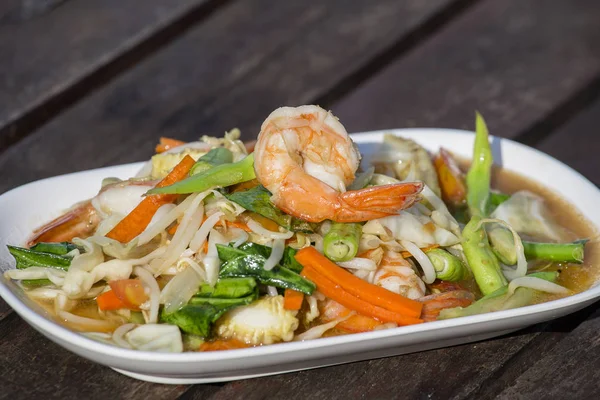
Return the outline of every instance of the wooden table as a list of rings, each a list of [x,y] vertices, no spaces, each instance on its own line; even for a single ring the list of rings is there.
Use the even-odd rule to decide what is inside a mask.
[[[493,133],[539,148],[575,168],[595,183],[600,184],[600,98],[600,3],[596,0],[378,0],[280,1],[256,0],[133,0],[4,0],[0,5],[0,193],[32,180],[74,171],[147,159],[160,135],[192,140],[205,133],[219,134],[237,125],[246,139],[254,138],[265,115],[278,106],[317,103],[332,110],[350,131],[403,127],[472,128],[475,108],[484,114]],[[223,384],[187,386],[165,386],[133,380],[62,349],[33,330],[0,299],[0,398],[198,399],[323,398],[599,398],[600,310],[596,304],[576,314],[493,340],[396,357]]]

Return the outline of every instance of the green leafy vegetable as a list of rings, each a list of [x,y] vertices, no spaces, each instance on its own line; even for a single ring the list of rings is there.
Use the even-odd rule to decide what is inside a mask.
[[[72,258],[68,256],[32,250],[8,245],[8,250],[12,254],[16,261],[16,267],[19,269],[25,269],[31,267],[46,267],[67,270],[71,263]]]
[[[277,223],[279,225],[293,231],[309,232],[313,232],[314,230],[311,224],[293,217],[279,210],[271,201],[271,194],[262,184],[248,190],[232,193],[226,196],[228,199],[240,205],[247,210],[254,212]]]
[[[270,247],[251,242],[245,242],[237,248],[234,247],[217,244],[217,250],[219,258],[223,263],[245,255],[259,255],[265,258],[269,257],[272,250]],[[285,248],[283,256],[279,263],[283,266],[299,274],[302,270],[302,265],[296,261],[294,256],[298,251],[288,246]]]
[[[233,153],[229,150],[222,147],[212,149],[207,153],[199,158],[194,165],[190,171],[190,175],[195,175],[202,172],[206,171],[216,166],[233,162]]]
[[[185,194],[197,192],[202,192],[210,189],[229,186],[251,180],[255,178],[254,165],[254,153],[235,163],[222,164],[211,168],[168,186],[151,189],[147,194]]]
[[[257,285],[254,278],[248,277],[243,277],[241,278],[225,278],[219,279],[215,285],[213,286],[206,284],[201,285],[195,297],[228,299],[235,299],[247,296],[253,293]]]
[[[286,289],[293,289],[309,295],[316,289],[314,284],[289,269],[277,265],[272,269],[268,271],[263,268],[266,259],[263,255],[250,254],[237,257],[226,262],[221,266],[220,277],[253,277],[263,284]]]
[[[65,255],[70,252],[76,249],[83,250],[77,246],[73,244],[68,242],[48,243],[44,242],[40,242],[31,247],[29,250],[37,252],[54,254],[57,255]]]

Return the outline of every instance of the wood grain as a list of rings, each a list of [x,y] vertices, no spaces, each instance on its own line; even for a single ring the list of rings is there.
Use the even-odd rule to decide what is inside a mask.
[[[138,1],[122,0],[65,1],[29,0],[25,1],[8,1],[0,11],[0,53],[2,60],[0,64],[0,152],[9,144],[17,140],[44,121],[92,88],[92,83],[88,82],[88,88],[77,87],[77,91],[68,92],[79,82],[97,73],[116,59],[153,37],[155,33],[176,22],[193,10],[205,4],[208,0],[186,0],[175,2],[167,0],[146,0],[142,8]],[[126,67],[122,64],[117,69]]]
[[[219,134],[238,125],[248,139],[254,137],[261,122],[274,108],[284,104],[300,104],[308,102],[326,92],[345,74],[357,69],[379,51],[400,40],[443,6],[451,3],[444,0],[398,2],[391,0],[381,1],[375,6],[366,0],[349,3],[343,0],[324,1],[307,8],[303,2],[281,2],[275,7],[268,0],[255,0],[234,3],[224,8],[203,24],[114,82],[63,114],[0,156],[0,192],[29,181],[58,174],[148,158],[158,137],[162,135],[192,140],[205,133]]]
[[[185,390],[184,386],[151,384],[126,377],[108,368],[91,362],[68,351],[48,340],[29,327],[16,314],[12,314],[0,323],[0,390],[0,399],[50,398],[63,399],[122,399],[175,398]],[[24,330],[27,334],[23,335]]]
[[[485,117],[493,135],[513,138],[547,116],[552,110],[582,89],[600,73],[600,27],[597,16],[600,11],[600,3],[594,0],[552,1],[542,8],[537,1],[489,1],[480,3],[405,57],[399,59],[349,96],[334,104],[332,108],[350,131],[420,126],[472,129],[474,110],[479,110]],[[364,109],[366,100],[371,104],[376,104],[377,114]]]

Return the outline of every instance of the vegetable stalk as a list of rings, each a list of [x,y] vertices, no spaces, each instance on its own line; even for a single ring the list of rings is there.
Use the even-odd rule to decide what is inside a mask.
[[[459,281],[464,279],[469,275],[469,271],[462,261],[457,257],[442,249],[436,248],[425,253],[432,263],[436,273],[436,277],[441,280],[448,281]]]
[[[475,139],[472,163],[466,178],[468,190],[467,195],[467,204],[472,217],[477,216],[482,217],[487,216],[487,209],[490,190],[491,174],[491,168],[493,160],[491,150],[489,143],[488,130],[483,117],[478,113],[476,113],[476,135]]]
[[[554,262],[575,263],[582,263],[584,258],[584,247],[588,240],[579,240],[569,243],[546,243],[530,242],[522,241],[527,259],[545,260]]]
[[[200,192],[219,187],[225,187],[254,179],[256,178],[254,170],[254,153],[235,163],[230,163],[218,165],[168,186],[155,188],[149,191],[148,194],[187,194],[196,192]]]
[[[360,237],[362,232],[362,225],[358,223],[343,223],[333,222],[330,231],[324,236],[324,245],[323,249],[326,257],[335,262],[341,262],[350,260],[355,257],[358,251]]]
[[[216,166],[233,162],[233,153],[229,150],[225,148],[221,147],[217,147],[212,149],[207,153],[199,158],[194,165],[190,171],[190,175],[195,175],[210,169]]]

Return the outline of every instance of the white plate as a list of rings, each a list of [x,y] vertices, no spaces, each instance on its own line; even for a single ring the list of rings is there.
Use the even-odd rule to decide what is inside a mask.
[[[294,371],[355,361],[402,354],[470,342],[493,337],[574,312],[597,300],[600,295],[600,285],[579,294],[551,302],[510,310],[366,333],[222,352],[165,354],[127,350],[96,342],[51,321],[15,284],[0,276],[0,294],[13,309],[31,325],[47,337],[69,350],[134,378],[161,383],[183,384],[225,381]],[[141,167],[140,163],[81,172],[47,179],[25,185],[0,196],[0,271],[14,267],[14,262],[5,248],[5,244],[22,244],[34,228],[56,216],[64,209],[76,202],[95,195],[103,178],[108,176],[131,177]],[[519,171],[559,192],[566,187],[570,189],[562,195],[578,208],[596,227],[600,227],[600,190],[573,169],[538,151],[508,140],[493,138],[492,147],[496,161],[509,169]],[[391,132],[414,139],[430,150],[435,151],[442,146],[458,154],[470,157],[474,136],[471,132],[437,129],[404,129],[374,132],[353,135],[363,153],[368,153],[382,138],[383,132]]]

